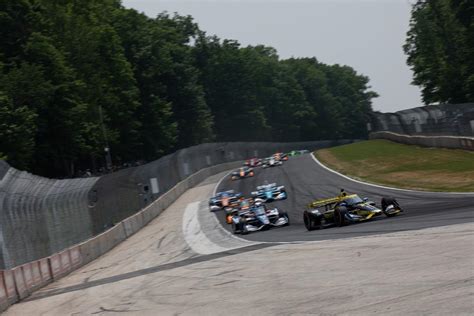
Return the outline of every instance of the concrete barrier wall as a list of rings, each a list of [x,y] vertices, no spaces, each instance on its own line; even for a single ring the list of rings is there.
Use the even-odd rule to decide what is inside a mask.
[[[369,132],[384,131],[388,131],[400,134],[410,135],[447,136],[474,136],[474,103],[467,103],[463,104],[449,104],[433,105],[404,110],[393,113],[374,113],[372,121],[369,127]]]
[[[406,144],[415,145],[426,147],[436,147],[443,148],[458,149],[469,150],[474,151],[474,137],[467,137],[445,136],[437,136],[405,135],[389,132],[376,132],[370,134],[369,137],[371,139],[385,139],[400,143]]]

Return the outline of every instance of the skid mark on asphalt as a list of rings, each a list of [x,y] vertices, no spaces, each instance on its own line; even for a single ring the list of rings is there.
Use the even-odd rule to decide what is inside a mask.
[[[199,256],[180,261],[156,266],[105,278],[56,289],[52,290],[41,291],[31,297],[24,300],[25,301],[33,301],[62,294],[83,290],[94,287],[109,284],[146,275],[183,267],[208,261],[227,257],[267,248],[279,245],[279,243],[265,243],[263,244],[256,244],[236,249],[227,250],[222,252]]]

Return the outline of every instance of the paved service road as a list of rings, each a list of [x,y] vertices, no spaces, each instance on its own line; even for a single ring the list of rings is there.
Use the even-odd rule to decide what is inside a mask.
[[[241,237],[254,241],[280,242],[335,239],[426,228],[474,221],[474,194],[457,194],[399,190],[377,187],[356,182],[348,179],[328,170],[317,163],[310,154],[297,157],[292,157],[281,166],[264,169],[255,167],[255,177],[232,181],[228,176],[219,184],[218,191],[232,189],[242,192],[245,196],[250,196],[250,192],[255,191],[257,186],[265,182],[285,185],[288,195],[288,200],[280,201],[271,204],[288,212],[291,223],[290,227],[276,228],[266,231],[252,233]],[[403,215],[392,218],[381,216],[368,222],[342,227],[330,228],[308,232],[303,223],[303,212],[306,205],[313,200],[336,196],[343,187],[347,193],[356,193],[363,197],[367,197],[379,204],[382,196],[391,196],[396,197],[400,204],[406,211]],[[223,212],[219,210],[216,214],[224,227],[230,230],[230,225],[225,225]]]

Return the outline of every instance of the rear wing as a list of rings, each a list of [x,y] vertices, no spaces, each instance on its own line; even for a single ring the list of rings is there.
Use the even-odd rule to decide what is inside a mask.
[[[340,202],[341,200],[342,202],[342,197],[335,197],[333,198],[332,198],[316,200],[308,204],[308,208],[314,208],[323,206]]]
[[[270,184],[257,186],[257,190],[261,190],[266,188],[269,187],[276,187],[276,183],[272,183]]]
[[[308,204],[308,208],[314,208],[323,206],[340,202],[346,200],[347,198],[356,196],[356,194],[348,194],[343,196],[339,196],[332,198],[316,200]]]

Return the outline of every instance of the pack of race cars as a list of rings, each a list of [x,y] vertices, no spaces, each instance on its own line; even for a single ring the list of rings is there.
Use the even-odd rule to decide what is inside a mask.
[[[250,197],[244,197],[242,193],[231,190],[219,192],[209,200],[209,207],[211,211],[223,210],[225,214],[225,222],[231,226],[234,234],[241,234],[268,229],[272,227],[290,226],[290,219],[287,212],[270,205],[270,203],[287,199],[288,195],[284,186],[273,183],[265,183],[256,187],[256,190],[250,193]],[[329,198],[315,200],[308,204],[303,213],[303,221],[307,230],[323,229],[327,227],[342,226],[354,223],[367,221],[378,216],[383,215],[390,217],[400,214],[403,210],[395,199],[390,197],[383,197],[379,207],[367,198],[361,198],[356,194],[347,194],[343,189],[338,196]],[[237,180],[255,176],[255,167],[267,168],[281,165],[291,157],[309,153],[305,150],[295,150],[288,153],[278,153],[266,158],[250,158],[244,162],[244,166],[230,173],[231,180]]]

